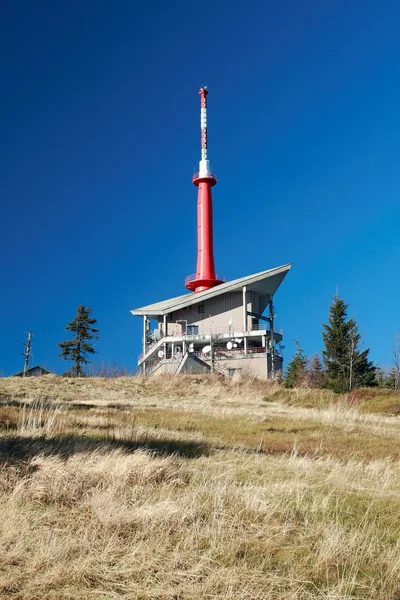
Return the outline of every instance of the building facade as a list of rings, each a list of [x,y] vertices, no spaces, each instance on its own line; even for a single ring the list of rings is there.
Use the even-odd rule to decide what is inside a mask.
[[[132,310],[132,314],[143,317],[142,353],[139,357],[138,364],[143,373],[156,375],[186,372],[187,367],[200,371],[215,371],[230,377],[249,374],[264,378],[273,378],[282,370],[283,360],[279,345],[282,340],[282,331],[275,326],[274,295],[290,268],[289,264],[280,267],[221,284],[206,290],[181,296]],[[196,361],[190,360],[189,356],[196,357]]]

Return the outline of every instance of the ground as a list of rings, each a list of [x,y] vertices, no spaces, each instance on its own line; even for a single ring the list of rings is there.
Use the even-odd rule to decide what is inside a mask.
[[[0,379],[0,598],[14,600],[212,600],[268,600],[349,599],[400,600],[400,444],[400,395],[364,390],[342,398],[325,391],[281,389],[278,385],[249,379],[239,382],[206,376],[67,379],[50,375],[38,378]]]

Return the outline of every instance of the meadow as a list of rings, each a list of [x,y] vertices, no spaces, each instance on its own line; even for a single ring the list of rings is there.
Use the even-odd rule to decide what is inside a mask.
[[[0,378],[0,599],[16,600],[297,600],[319,599],[400,600],[400,395],[383,390],[360,390],[343,398],[325,390],[283,389],[277,384],[247,378],[239,382],[211,376],[93,378],[71,379],[51,375],[37,378]]]

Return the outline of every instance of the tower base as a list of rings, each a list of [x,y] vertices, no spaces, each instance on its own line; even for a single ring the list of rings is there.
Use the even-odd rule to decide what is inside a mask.
[[[209,289],[218,285],[226,282],[226,278],[216,275],[215,278],[200,278],[196,274],[190,275],[185,279],[185,287],[189,290],[195,292],[203,291]]]

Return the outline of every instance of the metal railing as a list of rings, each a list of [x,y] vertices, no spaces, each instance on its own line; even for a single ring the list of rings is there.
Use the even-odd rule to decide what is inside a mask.
[[[193,174],[192,179],[193,182],[199,179],[212,179],[216,181],[214,182],[217,182],[217,178],[215,174],[210,172],[209,172],[205,175],[200,175],[200,172],[197,172]]]
[[[264,354],[268,351],[270,354],[270,350],[264,347],[248,347],[246,353],[243,348],[236,348],[230,350],[216,347],[214,351],[216,356],[216,360],[238,356],[242,356],[258,354]],[[209,358],[209,354],[204,355],[201,351],[199,352],[193,352],[194,355],[200,358],[207,360]],[[274,355],[283,358],[283,353],[279,350],[275,348]]]
[[[200,281],[204,279],[205,281],[209,281],[211,279],[209,278],[198,278],[196,273],[190,275],[185,278],[185,285],[190,282],[196,280]],[[226,277],[218,274],[215,274],[215,278],[213,279],[220,281],[224,283],[226,282]]]
[[[248,331],[269,331],[271,330],[270,325],[268,322],[262,322],[264,323],[255,324],[251,324],[253,325],[249,326]],[[281,335],[283,334],[283,330],[279,328],[274,327],[274,333],[277,333]]]
[[[188,342],[197,340],[199,341],[203,340],[206,341],[210,339],[210,332],[204,332],[195,334],[189,333],[185,333],[180,330],[180,326],[173,327],[171,322],[168,326],[168,331],[167,336],[162,335],[160,339],[147,346],[145,350],[140,353],[138,357],[138,361],[142,360],[144,356],[148,354],[159,345],[160,346],[164,343],[165,337],[180,337],[184,341]],[[214,339],[218,339],[218,335],[229,336],[239,338],[243,337],[245,334],[253,331],[270,332],[270,324],[266,322],[256,325],[251,325],[245,333],[242,328],[235,327],[233,326],[225,328],[218,328],[218,331],[213,331],[212,335]],[[283,329],[274,328],[274,334],[283,335]]]
[[[164,336],[163,335],[160,339],[156,340],[152,343],[151,344],[146,346],[145,350],[140,353],[138,357],[139,362],[146,354],[147,354],[159,344],[161,345],[160,343]]]
[[[270,327],[268,323],[263,323],[261,324],[249,326],[246,332],[243,331],[243,327],[236,327],[232,325],[231,327],[219,328],[215,331],[213,331],[213,336],[224,335],[230,335],[233,337],[240,337],[249,332],[255,331],[268,332],[270,331]],[[183,337],[186,339],[191,338],[198,339],[210,337],[210,333],[206,331],[197,334],[187,333],[183,333],[178,326],[174,328],[171,322],[168,326],[168,336],[176,337],[178,336]],[[282,335],[284,330],[280,329],[274,328],[274,333]]]

